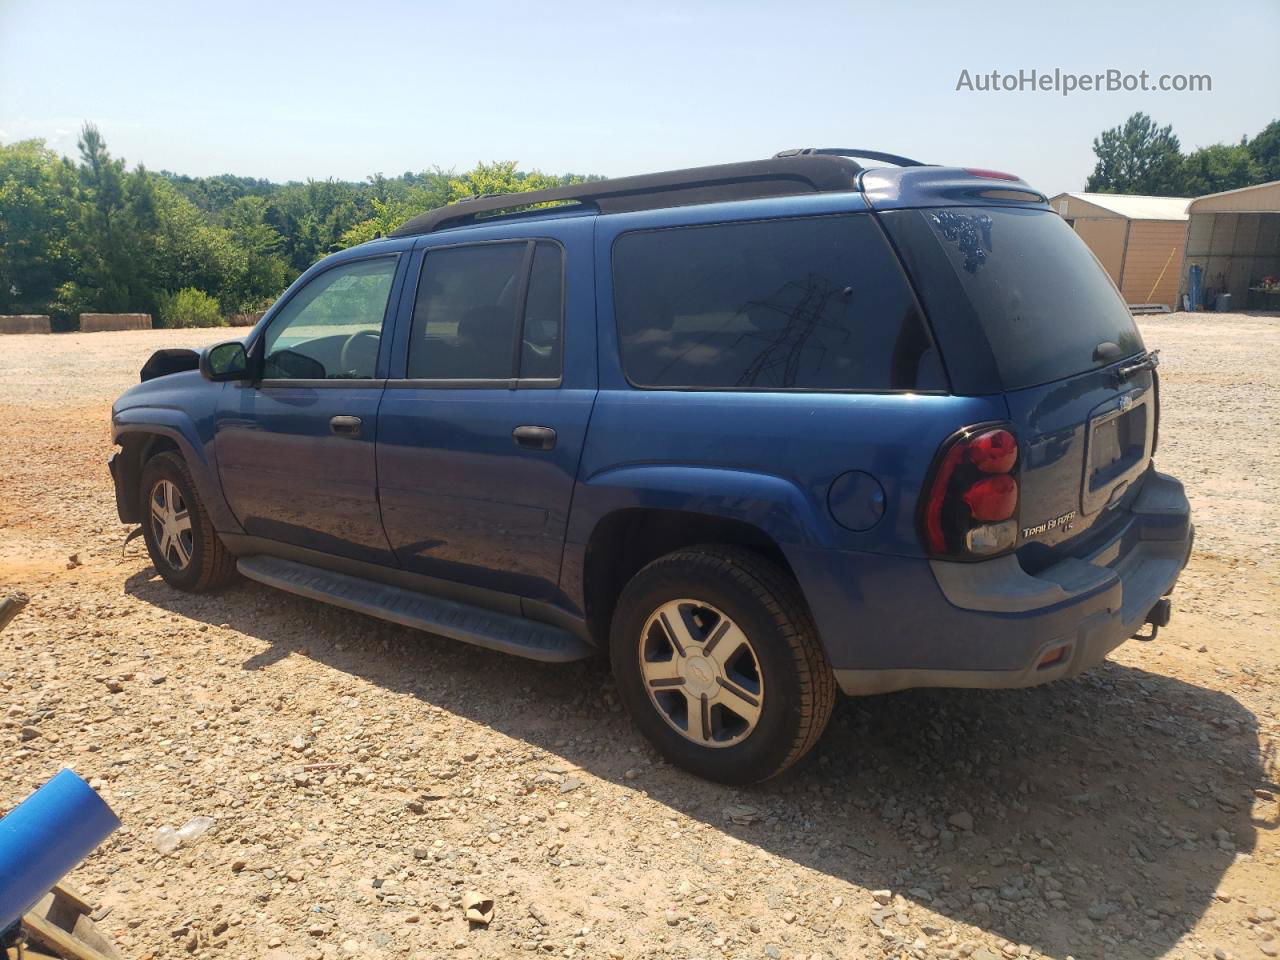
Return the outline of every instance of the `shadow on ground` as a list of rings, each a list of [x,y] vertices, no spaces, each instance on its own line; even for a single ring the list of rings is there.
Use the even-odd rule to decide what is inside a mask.
[[[1159,956],[1197,923],[1234,858],[1253,849],[1252,792],[1264,779],[1254,715],[1228,695],[1136,669],[1110,664],[1077,679],[1025,691],[917,691],[841,703],[822,743],[797,769],[766,785],[737,791],[710,784],[659,763],[618,707],[607,668],[599,662],[557,666],[520,661],[245,583],[213,596],[182,595],[165,586],[150,568],[127,581],[128,594],[193,620],[226,625],[270,645],[242,667],[260,671],[297,654],[446,710],[555,754],[598,777],[620,784],[788,861],[871,890],[888,888],[940,914],[1053,956],[1079,950],[1083,939],[1112,955]],[[954,814],[969,814],[975,827],[968,832],[949,822]],[[636,766],[644,771],[633,783],[625,773]]]

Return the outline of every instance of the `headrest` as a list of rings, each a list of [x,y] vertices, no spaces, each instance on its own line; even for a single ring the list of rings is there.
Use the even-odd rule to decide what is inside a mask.
[[[471,340],[503,339],[510,340],[512,336],[513,320],[513,311],[508,307],[492,305],[472,308],[464,314],[457,327],[457,336]]]

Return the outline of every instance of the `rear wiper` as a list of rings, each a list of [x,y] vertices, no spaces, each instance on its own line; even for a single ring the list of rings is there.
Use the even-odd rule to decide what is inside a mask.
[[[1159,349],[1145,352],[1133,362],[1120,367],[1114,372],[1120,382],[1124,382],[1140,372],[1147,370],[1155,370],[1159,364]]]

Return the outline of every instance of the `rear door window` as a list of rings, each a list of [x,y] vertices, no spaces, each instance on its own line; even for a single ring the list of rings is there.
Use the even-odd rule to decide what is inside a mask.
[[[516,241],[443,248],[428,251],[423,264],[410,337],[407,373],[409,379],[464,380],[554,379],[560,377],[562,312],[562,257],[559,245],[548,241]]]
[[[748,222],[635,232],[619,237],[613,251],[614,298],[623,367],[629,381],[638,387],[767,390],[942,390],[946,387],[941,364],[901,267],[877,224],[866,214]]]
[[[1143,350],[1142,340],[1129,310],[1102,267],[1075,231],[1054,212],[1042,209],[953,207],[936,209],[891,211],[882,215],[886,228],[906,254],[934,327],[962,328],[976,320],[989,344],[1005,390],[1013,390],[1042,384],[1092,370]]]

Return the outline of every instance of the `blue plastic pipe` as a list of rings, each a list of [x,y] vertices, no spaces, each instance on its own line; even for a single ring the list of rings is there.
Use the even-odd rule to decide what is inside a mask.
[[[120,821],[109,807],[87,783],[69,769],[64,769],[0,820],[0,932],[5,931],[44,896],[59,881],[120,826]]]

